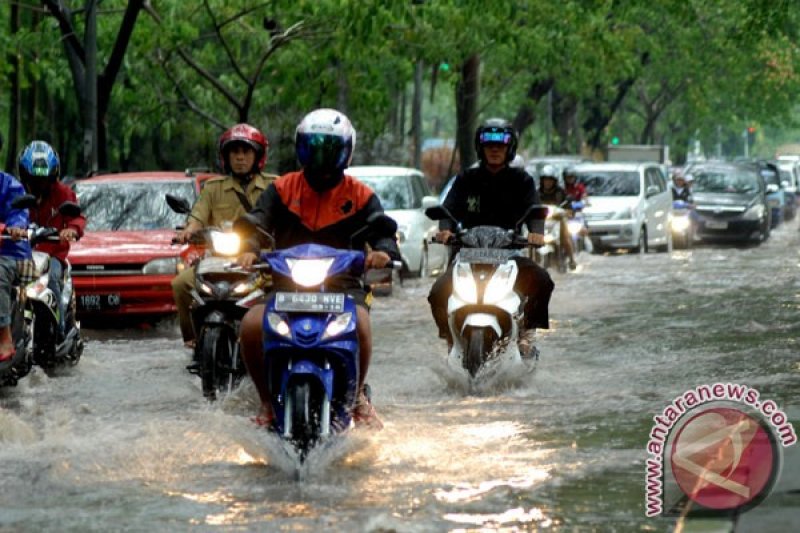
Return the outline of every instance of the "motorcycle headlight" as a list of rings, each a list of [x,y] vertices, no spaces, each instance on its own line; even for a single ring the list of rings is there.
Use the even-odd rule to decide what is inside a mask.
[[[574,220],[568,222],[568,229],[571,235],[575,236],[578,235],[583,228],[583,224],[581,222]]]
[[[748,209],[744,214],[743,218],[747,220],[757,220],[763,218],[765,214],[764,206],[761,204],[756,204]]]
[[[226,256],[235,256],[239,254],[241,244],[241,240],[238,234],[231,232],[225,232],[213,231],[210,232],[211,244],[215,253]]]
[[[513,291],[514,283],[516,279],[516,272],[517,268],[516,263],[512,262],[500,266],[495,272],[489,282],[484,293],[483,299],[484,303],[491,304],[497,303],[507,297],[509,293]]]
[[[171,257],[169,258],[154,259],[145,264],[142,270],[143,274],[150,274],[173,275],[178,273],[178,257]]]
[[[26,288],[26,296],[31,299],[36,299],[43,292],[47,289],[48,285],[49,278],[49,274],[43,274],[36,282],[29,284]]]
[[[233,289],[233,293],[240,295],[250,292],[255,289],[256,284],[255,280],[247,280],[239,283],[235,285]]]
[[[201,282],[199,286],[200,290],[204,293],[209,295],[213,295],[214,291],[213,286],[205,282]]]
[[[551,233],[550,235],[549,233],[544,236],[544,240],[545,244],[552,244],[555,242],[555,238]]]
[[[352,313],[350,312],[340,314],[328,324],[323,334],[322,339],[325,339],[337,336],[346,330],[352,319]]]
[[[675,217],[671,219],[671,226],[673,230],[681,232],[685,231],[689,228],[690,222],[688,216],[678,216],[680,217]]]
[[[453,273],[453,288],[455,293],[463,300],[468,303],[477,304],[477,288],[471,268],[469,264],[457,263]]]
[[[324,258],[322,259],[287,259],[287,263],[290,269],[293,281],[299,285],[306,287],[312,287],[320,284],[325,280],[328,271],[334,260],[333,258]]]
[[[279,314],[272,312],[268,313],[268,322],[272,330],[284,337],[291,339],[291,331],[288,324]]]

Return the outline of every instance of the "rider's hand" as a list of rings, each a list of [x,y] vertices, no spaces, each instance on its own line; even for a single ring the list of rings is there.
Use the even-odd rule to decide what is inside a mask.
[[[436,241],[445,244],[455,235],[449,230],[440,230],[434,237]]]
[[[386,252],[378,251],[371,251],[367,254],[366,261],[366,268],[383,268],[387,266],[391,261],[390,256]]]
[[[236,262],[240,267],[248,268],[258,261],[258,257],[257,254],[250,252],[245,252],[238,257]]]
[[[194,232],[188,229],[177,231],[175,237],[175,242],[183,244],[187,243],[193,234]]]
[[[529,233],[527,237],[528,243],[534,245],[540,245],[538,246],[544,245],[544,235],[537,233]]]
[[[6,231],[11,238],[15,241],[21,240],[27,238],[27,233],[28,235],[27,229],[23,228],[13,227],[6,227]]]
[[[60,238],[64,242],[75,242],[78,238],[78,234],[76,230],[72,228],[66,228],[61,230],[59,234]]]

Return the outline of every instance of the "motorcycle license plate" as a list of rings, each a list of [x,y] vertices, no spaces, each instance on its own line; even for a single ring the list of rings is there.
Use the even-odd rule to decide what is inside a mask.
[[[458,261],[465,263],[488,264],[502,264],[506,262],[512,257],[518,253],[513,250],[482,248],[462,248],[458,253]]]
[[[115,309],[119,307],[121,302],[120,294],[116,293],[111,294],[86,294],[77,296],[77,303],[80,310],[87,311],[97,311]]]
[[[728,228],[728,222],[724,221],[712,221],[710,220],[706,222],[706,226],[708,229],[723,230]]]
[[[289,312],[312,312],[327,313],[331,312],[335,313],[344,311],[345,294],[341,293],[315,293],[303,292],[299,293],[279,292],[275,296],[275,310]]]

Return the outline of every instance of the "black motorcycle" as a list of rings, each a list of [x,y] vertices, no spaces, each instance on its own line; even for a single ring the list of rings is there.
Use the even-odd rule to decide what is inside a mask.
[[[205,228],[191,238],[189,244],[205,251],[194,263],[195,273],[195,287],[192,293],[192,319],[197,338],[192,364],[187,367],[189,371],[200,376],[204,396],[213,402],[220,393],[228,393],[234,389],[246,373],[240,352],[238,333],[241,320],[250,307],[262,302],[265,288],[269,283],[269,278],[258,272],[247,271],[233,267],[233,262],[240,252],[241,239],[230,227],[222,228]],[[167,203],[174,212],[189,215],[191,208],[186,200],[166,194]]]

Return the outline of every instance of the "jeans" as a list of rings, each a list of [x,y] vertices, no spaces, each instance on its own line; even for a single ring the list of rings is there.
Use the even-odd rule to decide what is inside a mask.
[[[63,264],[56,258],[50,257],[48,287],[52,292],[57,303],[59,314],[59,330],[61,334],[64,334],[65,324],[65,317],[66,309],[62,301]]]
[[[11,312],[12,299],[14,296],[14,286],[19,284],[19,275],[16,259],[4,256],[0,256],[0,327],[6,327],[10,325],[12,321]]]

